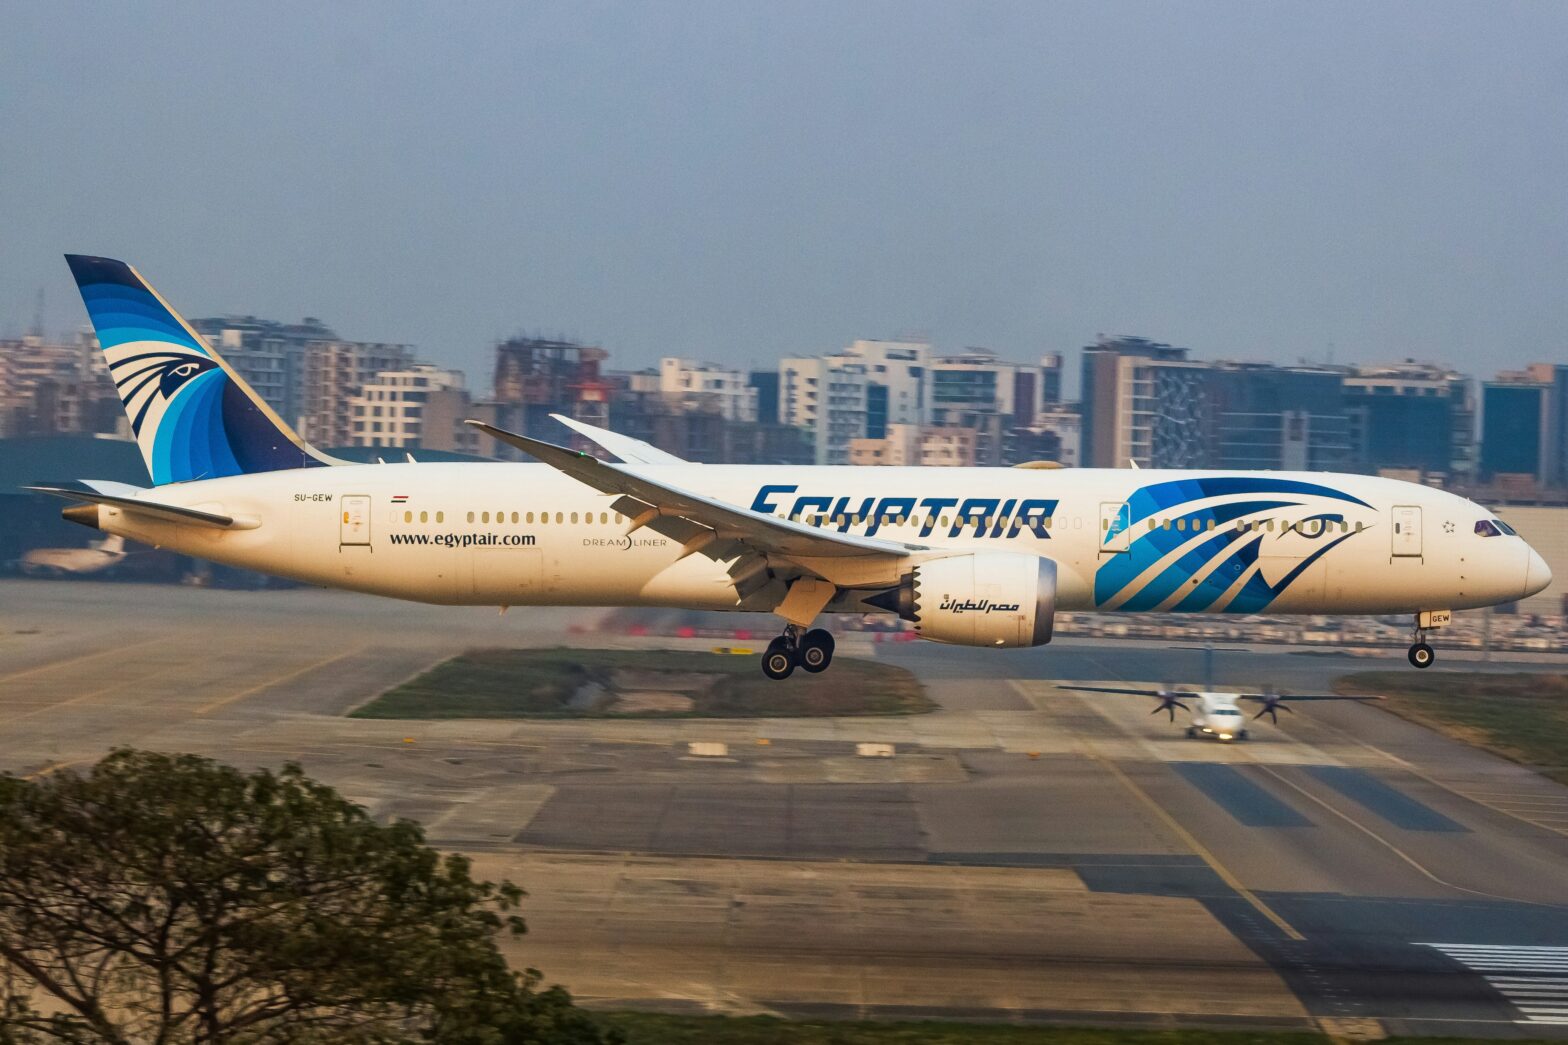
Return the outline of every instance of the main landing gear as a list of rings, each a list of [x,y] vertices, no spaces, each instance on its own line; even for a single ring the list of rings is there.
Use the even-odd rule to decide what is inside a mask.
[[[770,642],[762,657],[762,671],[770,678],[778,680],[788,678],[798,666],[811,673],[820,673],[830,666],[835,646],[833,635],[822,629],[807,630],[797,625],[788,625],[783,634]]]

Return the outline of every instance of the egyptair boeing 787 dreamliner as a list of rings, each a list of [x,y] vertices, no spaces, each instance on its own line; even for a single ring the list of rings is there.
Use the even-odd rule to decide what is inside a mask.
[[[1049,643],[1056,611],[1412,615],[1411,664],[1426,668],[1435,657],[1425,633],[1448,622],[1451,611],[1519,600],[1548,586],[1551,574],[1540,556],[1490,511],[1450,493],[1390,479],[1348,474],[1284,472],[862,468],[690,464],[639,441],[569,420],[562,421],[619,459],[619,464],[481,424],[488,435],[525,451],[542,463],[414,463],[355,465],[330,458],[304,442],[134,270],[115,259],[67,256],[154,484],[150,489],[92,480],[37,488],[78,502],[63,514],[100,530],[211,560],[337,588],[439,604],[652,606],[773,613],[785,623],[763,656],[764,673],[776,678],[829,667],[834,640],[815,624],[824,613],[896,613],[926,639],[962,645],[1016,647]]]

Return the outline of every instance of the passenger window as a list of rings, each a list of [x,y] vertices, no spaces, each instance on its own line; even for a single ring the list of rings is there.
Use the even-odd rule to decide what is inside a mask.
[[[1046,517],[1043,521],[1043,527],[1048,530],[1052,527],[1054,521],[1052,517]]]
[[[607,512],[601,512],[600,517],[600,521],[601,525],[607,525],[609,521],[609,516]]]
[[[616,513],[614,517],[614,522],[619,525],[623,524],[623,517],[621,513]]]
[[[412,511],[404,511],[404,523],[412,523]]]
[[[438,524],[444,522],[444,511],[437,511],[436,516],[436,521]]]
[[[1172,528],[1172,522],[1169,518],[1165,518],[1167,519],[1162,520],[1162,528],[1168,531]]]
[[[535,520],[533,512],[527,512],[525,516],[525,521],[529,524],[533,524]]]
[[[1217,528],[1217,520],[1212,518],[1207,521],[1207,529],[1212,531]]]
[[[571,523],[576,524],[578,521],[578,512],[574,512],[570,514],[570,519]]]
[[[520,520],[520,514],[514,510],[511,514],[511,522],[516,525]]]
[[[420,523],[428,523],[428,511],[420,511]]]
[[[555,520],[556,524],[561,524],[564,522],[564,518],[563,513],[559,512],[555,512]]]
[[[475,520],[475,514],[473,511],[469,511],[466,517],[468,523],[473,523]]]
[[[1176,530],[1185,532],[1187,520],[1183,519],[1176,520]]]
[[[486,511],[482,513],[482,522],[487,523],[490,521],[490,511]]]
[[[1362,532],[1364,528],[1364,523],[1361,521],[1357,521],[1355,524],[1355,531],[1358,533]]]

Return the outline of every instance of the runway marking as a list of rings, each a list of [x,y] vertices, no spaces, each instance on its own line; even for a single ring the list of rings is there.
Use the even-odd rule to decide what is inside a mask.
[[[1384,757],[1410,773],[1447,792],[1519,821],[1568,838],[1568,830],[1552,826],[1533,816],[1525,815],[1525,811],[1515,811],[1478,796],[1485,795],[1508,798],[1514,801],[1534,800],[1533,796],[1518,795],[1510,796],[1487,791],[1470,792],[1440,780],[1405,759],[1372,744],[1351,732],[1323,721],[1319,718],[1312,721],[1313,728],[1321,728],[1339,735],[1366,749]],[[1539,796],[1546,801],[1560,801],[1548,796]],[[1412,720],[1400,719],[1406,723]]]
[[[1455,944],[1451,943],[1421,943],[1416,945],[1433,948],[1482,976],[1492,988],[1504,996],[1524,1016],[1518,1023],[1568,1025],[1568,960],[1568,947],[1552,946]]]
[[[44,713],[68,707],[127,686],[141,683],[187,666],[183,663],[163,667],[143,675],[131,679],[119,678],[105,686],[19,714],[9,716],[4,720],[7,726]],[[175,640],[170,639],[161,644],[165,645]]]
[[[196,709],[195,715],[202,716],[266,689],[291,681],[307,673],[359,654],[371,647],[369,642],[345,652],[335,654],[297,669],[286,674],[263,682],[226,697],[211,702]]]
[[[1096,752],[1090,751],[1088,755],[1108,770],[1164,823],[1232,889],[1285,934],[1291,940],[1301,942],[1307,938],[1303,935],[1248,888],[1206,847],[1153,798],[1140,787],[1117,765]]]
[[[70,666],[101,657],[138,648],[142,644],[138,641],[109,649],[80,655],[63,660],[50,662],[0,677],[0,687],[16,680],[51,670]]]
[[[1539,906],[1554,907],[1552,904],[1499,894],[1456,884],[1440,877],[1396,845],[1356,819],[1278,772],[1268,765],[1253,762],[1260,769],[1378,842],[1426,878],[1444,887],[1490,899]]]

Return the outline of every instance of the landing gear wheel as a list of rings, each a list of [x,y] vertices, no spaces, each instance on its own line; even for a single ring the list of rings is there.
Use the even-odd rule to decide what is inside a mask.
[[[1185,734],[1188,739],[1194,739],[1197,735],[1195,728],[1190,726],[1186,729]]]
[[[1431,646],[1424,642],[1417,642],[1410,647],[1408,653],[1408,659],[1413,666],[1419,669],[1429,668],[1435,659],[1435,652]]]
[[[1247,730],[1244,729],[1237,734],[1237,739],[1241,741],[1245,741],[1249,739],[1249,734]]]
[[[823,629],[814,629],[807,632],[802,638],[800,648],[800,666],[808,672],[817,673],[824,671],[830,666],[835,647],[835,642],[831,634]]]
[[[796,658],[786,639],[781,636],[771,641],[765,651],[762,660],[762,670],[767,677],[777,680],[787,679],[792,673],[796,665]]]

